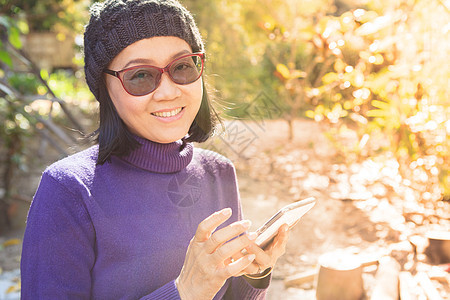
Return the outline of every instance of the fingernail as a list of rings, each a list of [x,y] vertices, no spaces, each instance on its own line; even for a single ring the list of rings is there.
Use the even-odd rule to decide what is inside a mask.
[[[247,256],[247,258],[249,261],[253,261],[256,257],[256,255],[254,254],[249,254],[251,255]]]
[[[240,222],[243,227],[244,225],[244,228],[248,229],[251,225],[252,224],[250,220],[244,220]]]
[[[248,234],[248,235],[249,240],[253,240],[252,241],[256,239],[258,235],[256,232],[252,232]]]
[[[225,216],[230,216],[232,212],[231,208],[226,208],[222,210],[222,214]]]

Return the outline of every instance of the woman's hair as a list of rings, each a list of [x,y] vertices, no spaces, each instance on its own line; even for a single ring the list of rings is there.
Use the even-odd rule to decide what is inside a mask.
[[[204,44],[200,33],[191,14],[176,0],[107,0],[103,2],[96,2],[91,7],[91,16],[84,33],[84,52],[86,81],[90,89],[100,104],[100,124],[98,129],[87,138],[97,140],[99,148],[98,164],[103,164],[110,159],[112,155],[123,156],[140,146],[132,134],[127,128],[119,116],[111,100],[105,85],[103,72],[113,58],[128,46],[140,40],[158,36],[172,36],[180,38],[188,43],[193,52],[204,52]],[[188,132],[185,142],[202,142],[207,140],[212,133],[217,119],[217,115],[211,105],[204,83],[203,88],[203,95],[200,108]]]
[[[90,139],[94,138],[99,145],[99,151],[97,163],[101,165],[110,160],[112,155],[119,156],[126,156],[133,150],[137,149],[141,144],[135,139],[133,134],[129,131],[117,112],[107,90],[106,85],[102,85],[99,90],[99,95],[98,99],[100,104],[99,109],[100,121],[98,129],[89,136]],[[205,142],[211,136],[214,131],[215,125],[218,120],[218,116],[213,107],[210,98],[211,95],[207,93],[205,81],[203,84],[203,94],[199,110],[194,120],[189,129],[188,134],[183,140],[185,142]]]

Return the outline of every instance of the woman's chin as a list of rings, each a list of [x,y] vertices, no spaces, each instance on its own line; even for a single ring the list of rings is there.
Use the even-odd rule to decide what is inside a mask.
[[[146,138],[154,142],[160,143],[163,144],[167,144],[175,142],[185,137],[187,133],[186,131],[186,133],[170,134],[163,135],[155,137],[150,138]]]

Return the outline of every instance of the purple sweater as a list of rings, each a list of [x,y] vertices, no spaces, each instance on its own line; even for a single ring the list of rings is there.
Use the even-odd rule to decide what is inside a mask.
[[[242,218],[240,203],[234,167],[229,160],[211,151],[196,149],[189,143],[181,150],[181,142],[160,144],[137,138],[143,146],[126,157],[112,157],[112,162],[97,166],[98,145],[54,163],[45,171],[29,211],[21,261],[22,299],[180,299],[174,281],[181,271],[189,243],[201,221],[214,212],[226,207],[231,207],[234,213],[226,225]],[[214,299],[265,299],[266,289],[255,289],[240,276],[228,280]]]

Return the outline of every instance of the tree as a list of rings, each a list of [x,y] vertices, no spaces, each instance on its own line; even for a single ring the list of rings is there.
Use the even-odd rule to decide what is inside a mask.
[[[216,84],[226,99],[245,107],[259,91],[266,89],[278,100],[285,114],[285,119],[291,124],[296,117],[305,116],[331,126],[329,137],[344,154],[349,151],[358,155],[377,155],[381,153],[392,152],[399,162],[403,175],[412,178],[422,178],[429,183],[425,198],[436,198],[449,196],[449,125],[448,86],[449,68],[443,64],[449,52],[447,22],[450,9],[441,1],[365,1],[364,6],[357,6],[351,1],[244,1],[225,1],[195,2],[200,12],[200,25],[207,28],[208,51],[214,54],[212,67],[223,79]],[[350,126],[358,133],[358,142],[350,149],[342,143],[336,137]],[[230,114],[237,116],[245,116],[245,110],[233,109]],[[436,190],[436,181],[440,182],[440,188]],[[294,135],[291,125],[290,138]],[[379,143],[387,138],[387,144]]]
[[[48,143],[63,155],[67,154],[66,148],[70,145],[76,144],[76,137],[71,133],[67,133],[60,124],[68,124],[82,134],[84,130],[77,118],[64,100],[60,98],[51,86],[54,77],[45,70],[40,70],[35,63],[30,60],[23,50],[22,36],[30,31],[24,15],[20,13],[11,16],[0,14],[0,135],[0,140],[2,160],[1,169],[2,176],[0,202],[0,228],[7,228],[11,223],[9,212],[12,202],[23,198],[19,193],[14,180],[18,171],[27,167],[27,163],[35,154],[31,155],[30,146],[30,139],[32,135],[40,135],[42,139],[41,145]],[[10,3],[1,9],[2,11],[21,12],[19,8],[13,5],[18,3]],[[61,120],[56,110],[61,110],[66,122]],[[34,0],[28,4],[38,5]],[[78,85],[74,84],[72,90]]]

